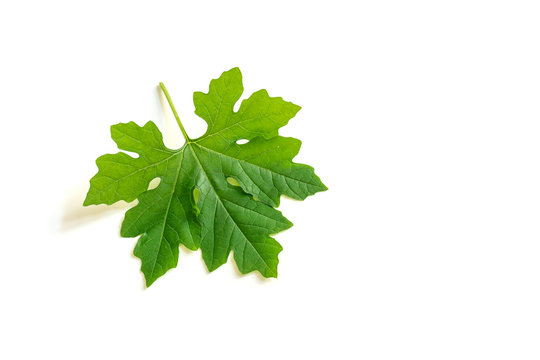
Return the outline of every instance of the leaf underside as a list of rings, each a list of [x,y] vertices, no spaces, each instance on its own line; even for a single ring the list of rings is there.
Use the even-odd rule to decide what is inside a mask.
[[[83,205],[100,204],[112,204],[121,200],[130,202],[138,198],[138,204],[127,211],[121,230],[122,237],[135,237],[141,235],[133,252],[141,260],[141,268],[148,286],[170,269],[177,266],[180,243],[192,250],[200,249],[207,268],[212,271],[226,262],[231,251],[240,273],[258,271],[265,277],[277,277],[278,254],[282,249],[281,245],[270,236],[291,227],[292,223],[276,209],[282,194],[299,201],[326,188],[310,166],[291,162],[300,149],[301,142],[294,138],[278,136],[278,129],[286,124],[301,108],[278,97],[270,97],[265,90],[258,91],[242,102],[237,113],[232,109],[243,93],[242,76],[238,68],[233,68],[211,81],[208,93],[194,92],[195,113],[207,122],[208,130],[201,138],[189,140],[178,150],[171,150],[164,146],[161,132],[151,120],[141,127],[133,122],[116,124],[111,127],[111,136],[121,150],[137,153],[140,157],[134,158],[123,152],[103,155],[96,160],[99,171],[90,181],[90,188]],[[149,182],[156,178],[160,179],[159,186],[148,191]],[[244,144],[237,144],[237,140],[249,140]]]

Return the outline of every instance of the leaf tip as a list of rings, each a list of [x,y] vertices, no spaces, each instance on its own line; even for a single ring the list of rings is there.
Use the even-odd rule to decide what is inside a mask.
[[[148,289],[157,279],[158,278],[153,278],[145,274],[144,278],[145,280],[145,288]]]
[[[83,202],[83,206],[96,205],[97,205],[96,201],[95,200],[91,194],[91,188],[86,195],[86,196]]]
[[[241,76],[241,71],[237,65],[236,67],[234,67],[227,71],[226,72],[233,74],[233,73],[240,74]]]
[[[294,225],[291,221],[285,218],[286,222],[285,220],[284,226],[284,230],[286,230],[290,228]]]

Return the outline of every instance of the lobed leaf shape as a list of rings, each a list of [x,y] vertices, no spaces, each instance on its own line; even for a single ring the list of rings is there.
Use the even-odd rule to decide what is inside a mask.
[[[243,273],[257,271],[266,277],[277,277],[278,254],[283,248],[271,235],[291,227],[292,223],[276,209],[282,194],[300,201],[313,194],[327,189],[310,166],[292,162],[302,143],[297,139],[278,136],[278,130],[297,114],[300,107],[279,97],[270,97],[265,90],[258,91],[242,102],[237,113],[233,109],[243,92],[242,77],[239,68],[233,68],[210,82],[209,93],[194,92],[195,113],[208,122],[207,132],[197,140],[190,139],[179,122],[187,142],[179,149],[172,150],[165,147],[160,131],[151,120],[142,127],[134,123],[119,124],[111,126],[111,136],[120,149],[137,153],[140,157],[134,158],[123,152],[103,155],[96,160],[99,171],[90,181],[91,185],[84,204],[111,204],[119,200],[132,201],[137,198],[139,204],[127,211],[120,233],[125,237],[141,236],[133,253],[141,259],[141,268],[148,286],[170,269],[177,266],[180,243],[193,251],[200,248],[208,270],[213,271],[226,262],[231,251],[239,271]],[[157,177],[161,181],[156,188],[148,190],[149,182]],[[244,144],[237,144],[242,139],[249,141]],[[233,178],[239,186],[231,184]]]

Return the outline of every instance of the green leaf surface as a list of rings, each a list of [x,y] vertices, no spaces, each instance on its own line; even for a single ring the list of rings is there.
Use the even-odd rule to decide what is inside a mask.
[[[127,212],[121,228],[121,236],[134,237],[141,235],[133,253],[141,259],[141,268],[148,286],[170,269],[177,266],[180,243],[192,250],[200,249],[207,267],[211,272],[226,262],[231,251],[239,271],[243,273],[257,271],[266,277],[277,277],[278,254],[283,248],[271,235],[291,227],[291,223],[276,208],[282,195],[301,200],[326,188],[309,165],[293,163],[302,143],[297,139],[278,136],[278,129],[286,124],[301,108],[278,97],[270,97],[265,89],[258,91],[242,102],[237,113],[233,109],[243,92],[242,77],[239,68],[233,68],[211,81],[208,93],[194,92],[195,113],[208,123],[208,131],[195,141],[189,138],[176,112],[166,88],[161,85],[186,141],[179,150],[171,150],[164,146],[161,132],[151,120],[142,127],[133,122],[111,126],[111,136],[121,150],[133,152],[140,156],[135,158],[123,152],[103,155],[96,160],[99,171],[90,181],[90,188],[83,205],[113,203],[122,200],[130,202],[138,198],[138,204]],[[148,191],[149,184],[155,177],[160,179],[159,186]],[[237,140],[249,140],[244,144],[239,144]]]

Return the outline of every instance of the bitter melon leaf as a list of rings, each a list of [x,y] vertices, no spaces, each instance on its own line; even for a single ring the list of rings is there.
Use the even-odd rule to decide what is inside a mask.
[[[278,136],[278,129],[286,124],[301,108],[278,97],[270,97],[265,90],[258,91],[242,102],[237,113],[233,109],[243,92],[242,77],[239,68],[233,68],[211,81],[208,93],[194,92],[195,113],[208,123],[207,133],[194,141],[188,137],[177,116],[166,89],[162,86],[177,118],[186,142],[180,149],[171,150],[164,145],[161,132],[151,120],[142,127],[132,122],[111,126],[111,136],[121,150],[133,152],[140,156],[135,158],[123,152],[103,155],[96,160],[99,171],[90,181],[90,187],[84,205],[113,203],[122,200],[129,202],[138,199],[138,204],[127,211],[120,233],[125,237],[140,237],[133,252],[141,260],[141,268],[148,286],[170,269],[177,266],[180,243],[192,250],[200,249],[207,268],[212,271],[226,262],[231,251],[240,273],[257,271],[266,277],[277,277],[278,254],[283,248],[271,235],[291,227],[291,223],[276,208],[282,195],[301,200],[326,188],[310,166],[292,162],[300,148],[300,140]],[[150,180],[160,178],[159,186],[148,191]],[[240,145],[237,140],[249,140]]]

